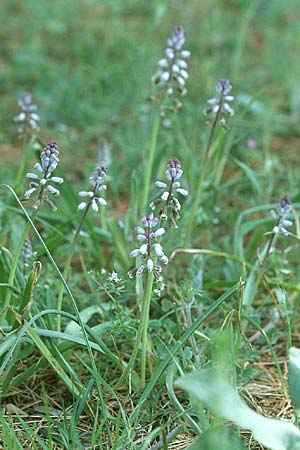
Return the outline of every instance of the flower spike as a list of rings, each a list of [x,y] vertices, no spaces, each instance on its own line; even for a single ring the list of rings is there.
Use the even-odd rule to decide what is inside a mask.
[[[88,191],[80,191],[79,194],[80,197],[86,198],[86,200],[82,202],[78,205],[78,210],[83,210],[88,207],[91,207],[92,211],[99,212],[99,206],[106,206],[107,203],[105,199],[96,194],[105,191],[108,187],[102,183],[106,177],[106,170],[103,166],[99,166],[93,173],[89,178],[89,183],[92,189]]]
[[[30,188],[26,191],[21,199],[22,201],[26,201],[30,199],[34,193],[38,193],[37,199],[33,205],[33,209],[39,209],[42,202],[47,203],[54,212],[57,208],[51,201],[46,194],[47,192],[57,197],[60,195],[60,191],[49,183],[61,184],[64,180],[60,177],[52,176],[53,171],[56,169],[59,163],[59,150],[56,141],[50,141],[43,150],[40,156],[40,163],[36,163],[34,166],[35,172],[29,172],[25,175],[30,181],[29,186]]]

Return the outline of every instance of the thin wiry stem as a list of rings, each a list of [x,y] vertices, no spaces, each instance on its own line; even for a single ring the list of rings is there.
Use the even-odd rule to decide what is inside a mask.
[[[141,387],[143,388],[145,387],[146,373],[147,346],[148,329],[150,308],[152,292],[154,277],[153,272],[147,272],[146,279],[146,283],[143,300],[144,308],[143,315],[145,316],[140,318],[143,323],[142,338],[141,359]]]
[[[67,281],[71,265],[71,263],[75,248],[81,231],[89,210],[90,208],[90,203],[88,203],[81,218],[80,222],[77,228],[72,242],[70,248],[65,264],[63,272],[63,278]],[[64,286],[65,285],[61,284],[57,301],[57,310],[60,311],[62,310],[62,305],[64,290]],[[61,316],[59,313],[57,316],[56,328],[59,333],[61,330]]]
[[[208,141],[203,158],[201,170],[197,186],[195,197],[190,215],[189,216],[189,221],[187,227],[186,242],[189,242],[193,228],[197,211],[201,200],[202,189],[205,176],[208,164],[210,152],[214,137],[217,124],[218,124],[222,110],[223,96],[221,96],[219,107],[214,119],[211,129]]]
[[[149,196],[150,185],[153,167],[155,156],[155,152],[156,148],[159,129],[160,123],[160,115],[159,111],[157,111],[154,119],[150,145],[147,164],[145,173],[144,182],[144,188],[140,208],[141,214],[145,210],[146,206]]]

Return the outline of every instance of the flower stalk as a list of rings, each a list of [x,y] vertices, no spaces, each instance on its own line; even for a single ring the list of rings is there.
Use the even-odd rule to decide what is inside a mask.
[[[235,97],[226,95],[231,91],[232,87],[229,80],[223,79],[218,82],[216,86],[217,96],[218,97],[208,100],[208,104],[211,105],[209,109],[207,109],[206,114],[210,114],[213,116],[212,120],[212,124],[207,145],[204,154],[194,200],[187,226],[186,242],[190,242],[191,234],[193,229],[197,211],[201,202],[202,190],[209,160],[210,152],[213,142],[216,130],[218,124],[222,126],[223,128],[228,129],[225,119],[226,115],[232,116],[234,113],[233,109],[229,106],[228,102],[232,101]]]
[[[248,280],[255,279],[247,283],[244,292],[242,304],[246,309],[246,313],[248,312],[252,304],[259,286],[264,276],[266,263],[271,252],[278,235],[288,236],[291,234],[286,229],[294,224],[286,218],[292,210],[291,200],[286,194],[279,201],[276,211],[272,211],[273,218],[276,219],[276,223],[271,232],[268,232],[269,238],[258,260],[254,266]]]
[[[181,204],[176,197],[177,193],[184,196],[188,196],[188,190],[181,188],[179,180],[183,173],[180,161],[174,158],[169,161],[165,173],[168,183],[161,181],[156,181],[156,187],[164,190],[160,198],[151,203],[150,207],[158,212],[158,217],[155,217],[153,211],[148,215],[141,218],[143,226],[137,226],[135,229],[137,240],[142,243],[140,247],[136,248],[130,252],[130,256],[134,258],[139,258],[139,262],[137,266],[128,273],[129,277],[140,276],[145,272],[145,278],[144,291],[141,306],[140,320],[134,347],[126,369],[118,382],[116,387],[120,386],[122,382],[128,375],[132,369],[138,352],[141,346],[140,374],[141,378],[141,386],[145,387],[146,377],[147,355],[148,329],[150,308],[154,282],[161,283],[161,291],[163,285],[161,273],[162,269],[161,262],[164,266],[168,263],[168,259],[164,252],[161,240],[165,233],[165,228],[162,226],[169,218],[173,227],[177,227],[176,221],[179,217],[179,212],[181,208]]]
[[[32,207],[31,221],[33,220],[43,202],[49,205],[54,212],[56,207],[48,197],[48,192],[56,197],[60,194],[58,189],[53,187],[51,183],[62,183],[63,179],[59,177],[53,177],[52,174],[58,165],[59,161],[59,150],[56,142],[51,140],[43,150],[40,156],[40,163],[36,163],[34,167],[37,173],[27,173],[26,177],[31,180],[29,184],[30,188],[26,191],[21,200],[26,201],[30,200],[33,195],[37,193],[37,197]],[[13,286],[16,271],[22,250],[30,229],[30,223],[27,223],[20,238],[12,263],[9,275],[8,284]],[[7,312],[7,308],[11,303],[12,290],[7,289],[3,306],[3,313],[0,319],[0,324],[3,324],[6,318]]]
[[[98,193],[105,191],[107,187],[103,183],[106,176],[106,169],[100,165],[94,172],[88,180],[92,190],[79,192],[79,196],[87,199],[78,205],[78,211],[84,210],[82,216],[75,233],[65,262],[63,273],[63,278],[67,280],[70,270],[75,248],[76,246],[89,210],[91,209],[97,213],[99,210],[99,206],[106,206],[106,200],[99,196]],[[57,300],[57,310],[62,311],[62,306],[64,291],[64,285],[61,284]],[[57,318],[56,328],[58,332],[61,332],[61,315],[58,313]]]
[[[188,65],[186,61],[191,55],[189,51],[182,48],[185,42],[185,34],[182,26],[177,26],[173,28],[171,35],[167,40],[167,47],[165,50],[165,57],[159,60],[157,64],[157,69],[152,78],[152,82],[156,88],[156,92],[151,95],[148,99],[159,104],[159,111],[157,111],[154,119],[150,146],[144,180],[144,186],[140,208],[140,213],[144,212],[149,196],[149,192],[156,148],[159,129],[161,121],[163,125],[169,122],[167,117],[168,113],[177,113],[182,107],[182,103],[177,97],[186,95],[187,91],[186,86],[186,82],[189,76],[187,69]]]
[[[26,165],[28,157],[28,151],[31,145],[34,140],[36,135],[39,131],[39,124],[40,118],[37,112],[37,107],[32,101],[32,94],[29,92],[24,92],[20,99],[19,99],[17,103],[21,110],[14,118],[14,120],[18,125],[18,132],[21,139],[22,145],[21,144],[22,154],[21,162],[20,164],[18,173],[16,177],[15,189],[17,192],[19,188],[24,175]]]

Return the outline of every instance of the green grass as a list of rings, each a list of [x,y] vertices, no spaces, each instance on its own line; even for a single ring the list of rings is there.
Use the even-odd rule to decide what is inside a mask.
[[[159,1],[127,0],[72,0],[35,1],[2,0],[0,36],[1,59],[0,146],[0,307],[9,306],[0,317],[0,447],[6,449],[171,449],[182,448],[215,450],[217,441],[224,441],[224,448],[242,449],[251,442],[250,433],[227,423],[228,413],[213,406],[210,398],[187,396],[192,391],[176,380],[199,370],[203,375],[211,366],[221,369],[226,382],[237,388],[251,408],[266,416],[290,420],[298,415],[297,396],[287,381],[288,350],[299,345],[299,173],[299,120],[300,114],[299,1],[219,0]],[[162,272],[166,286],[161,297],[152,291],[152,282],[145,285],[145,277],[129,279],[127,273],[136,263],[128,254],[142,243],[137,243],[134,227],[140,224],[140,214],[149,214],[148,204],[160,195],[153,182],[163,180],[167,162],[178,157],[183,167],[182,185],[190,194],[183,202],[177,229],[169,229],[160,241],[170,260]],[[39,159],[41,148],[54,138],[60,147],[60,164],[54,175],[64,177],[54,214],[45,205],[32,218],[30,207],[17,200],[28,188],[28,180],[17,181],[24,149],[12,118],[19,112],[16,100],[26,90],[31,91],[41,117],[39,136],[29,142],[23,162],[27,173]],[[163,56],[167,38],[175,24],[184,26],[186,37],[184,48],[190,50],[188,93],[170,128],[158,127],[156,107],[146,99],[155,91],[150,81],[158,60]],[[98,213],[89,211],[81,229],[86,233],[72,248],[73,238],[83,213],[77,212],[78,191],[88,189],[88,179],[99,161],[99,142],[105,138],[112,152],[107,174],[107,206]],[[215,96],[215,83],[223,78],[231,79],[235,115],[227,120],[230,130],[216,126],[211,145],[207,147],[212,125],[205,122],[206,100]],[[269,234],[276,223],[270,213],[286,193],[293,202],[291,236]],[[29,232],[34,253],[27,266],[18,258],[25,226]],[[297,386],[297,361],[292,360],[292,386]],[[247,139],[256,139],[256,148],[247,148]],[[70,272],[64,265],[72,252]],[[117,272],[119,280],[112,281],[111,272]],[[3,184],[16,188],[16,195]],[[290,395],[296,411],[289,407]]]

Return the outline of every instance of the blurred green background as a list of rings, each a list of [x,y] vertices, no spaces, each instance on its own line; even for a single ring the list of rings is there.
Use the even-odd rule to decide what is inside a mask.
[[[114,182],[115,192],[127,193],[128,179],[133,169],[142,174],[142,163],[147,154],[152,118],[146,98],[152,91],[150,80],[158,60],[163,54],[167,39],[174,25],[183,25],[186,32],[186,48],[192,51],[187,96],[179,116],[180,125],[170,130],[161,130],[159,141],[160,156],[155,163],[157,168],[161,160],[175,155],[187,159],[183,138],[192,150],[185,164],[193,172],[192,158],[197,154],[206,134],[203,115],[206,99],[213,96],[215,82],[225,77],[231,80],[236,98],[234,124],[239,130],[239,137],[236,142],[236,154],[248,163],[245,142],[249,137],[256,139],[259,145],[259,153],[253,150],[251,164],[263,168],[270,149],[281,164],[285,165],[288,157],[292,163],[298,159],[299,143],[300,77],[300,9],[298,0],[172,0],[110,0],[105,1],[85,0],[24,0],[1,0],[0,55],[0,87],[1,91],[0,114],[0,155],[2,166],[13,167],[20,155],[20,147],[13,118],[18,111],[16,100],[25,89],[31,91],[41,117],[41,135],[44,140],[57,139],[64,154],[65,167],[77,167],[82,170],[83,160],[93,164],[97,157],[99,138],[104,137],[111,144],[113,159],[111,174],[118,174]]]

